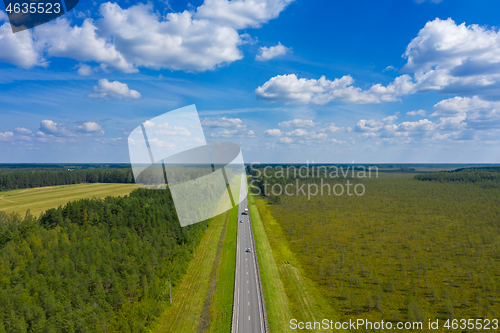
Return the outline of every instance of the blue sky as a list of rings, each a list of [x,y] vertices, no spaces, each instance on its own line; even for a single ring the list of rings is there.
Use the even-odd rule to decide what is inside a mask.
[[[230,141],[241,145],[246,162],[415,162],[500,163],[500,64],[499,1],[428,0],[424,1],[405,0],[383,1],[225,0],[187,1],[171,0],[144,2],[80,2],[72,11],[60,18],[31,30],[13,34],[4,11],[0,15],[0,162],[129,162],[127,138],[130,131],[145,121],[171,110],[195,103],[202,120],[207,141]]]

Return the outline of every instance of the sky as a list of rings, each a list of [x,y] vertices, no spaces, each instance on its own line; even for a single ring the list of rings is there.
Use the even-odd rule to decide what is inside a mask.
[[[62,17],[29,30],[13,33],[4,6],[0,6],[0,163],[129,163],[128,137],[133,130],[148,120],[173,110],[195,104],[208,142],[224,141],[238,143],[246,163],[500,163],[500,1],[440,0],[326,1],[286,0],[153,0],[148,2],[121,1],[115,2],[83,1]]]

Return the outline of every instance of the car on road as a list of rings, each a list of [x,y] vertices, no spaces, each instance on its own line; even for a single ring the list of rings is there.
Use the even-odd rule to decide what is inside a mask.
[[[247,247],[246,252],[251,252],[251,250],[252,249],[248,248]]]
[[[241,218],[240,223],[243,223],[243,220]]]

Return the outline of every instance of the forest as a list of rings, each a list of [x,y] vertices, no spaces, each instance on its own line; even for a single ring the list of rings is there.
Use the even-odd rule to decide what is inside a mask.
[[[56,209],[49,209],[38,218],[27,212],[25,216],[0,212],[0,318],[0,332],[137,332],[142,327],[152,325],[168,303],[168,276],[174,287],[179,283],[193,254],[193,246],[198,243],[209,222],[204,222],[181,229],[169,190],[159,191],[137,189],[128,196],[74,201]]]
[[[91,169],[87,169],[39,170],[40,169],[26,170],[20,170],[16,169],[0,173],[0,191],[50,186],[86,183],[135,183],[131,168],[105,168]]]
[[[451,171],[434,172],[416,175],[415,179],[423,181],[431,181],[444,183],[447,182],[476,183],[480,184],[482,186],[489,186],[500,187],[500,167],[477,167],[473,168],[464,168]]]
[[[492,174],[498,171],[468,170],[415,176],[411,173],[381,173],[378,178],[357,179],[367,187],[363,196],[297,196],[280,195],[279,199],[268,197],[269,206],[257,208],[269,210],[283,231],[286,242],[297,257],[303,270],[321,289],[324,295],[344,320],[362,318],[370,320],[400,321],[410,320],[480,318],[494,320],[500,313],[500,204],[500,192],[497,187],[484,187],[468,181],[440,181],[448,176],[458,174],[465,179]],[[342,178],[329,180],[334,183],[346,181]],[[302,179],[301,182],[311,182],[315,179]]]

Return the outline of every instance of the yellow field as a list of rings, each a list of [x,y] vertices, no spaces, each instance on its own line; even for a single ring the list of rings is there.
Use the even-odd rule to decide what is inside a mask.
[[[16,190],[0,192],[0,211],[4,211],[8,213],[13,212],[17,212],[23,215],[29,208],[33,215],[37,216],[41,213],[50,208],[55,208],[70,201],[82,199],[94,198],[104,198],[108,196],[117,196],[129,194],[133,190],[139,187],[135,184],[108,184],[95,183],[91,184],[86,184],[68,185]]]

